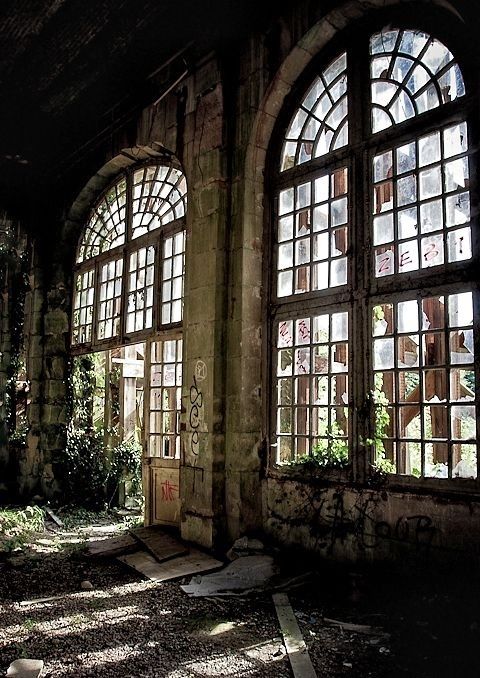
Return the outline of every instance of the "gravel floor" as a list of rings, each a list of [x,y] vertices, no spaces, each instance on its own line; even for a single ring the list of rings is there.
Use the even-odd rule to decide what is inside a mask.
[[[158,584],[145,579],[114,560],[92,559],[85,554],[86,541],[119,532],[125,526],[104,524],[81,526],[71,530],[50,527],[22,552],[0,561],[0,675],[4,675],[11,661],[24,656],[44,660],[44,676],[69,676],[193,678],[198,676],[265,677],[293,676],[285,650],[271,597],[266,594],[240,598],[190,598],[179,587],[191,578]],[[317,573],[308,586],[290,591],[289,596],[319,678],[350,677],[388,678],[407,675],[422,678],[445,676],[474,676],[476,658],[463,656],[462,673],[442,673],[461,636],[468,648],[471,640],[477,648],[480,631],[473,614],[458,616],[464,622],[467,636],[458,628],[446,634],[450,646],[444,645],[442,636],[434,626],[440,609],[452,615],[458,606],[440,595],[433,599],[409,587],[411,601],[400,585],[392,586],[385,580],[367,581],[344,571],[336,576],[326,570]],[[327,621],[332,618],[373,627],[373,632],[363,633],[345,630]],[[29,602],[50,595],[57,598],[44,602]],[[83,581],[91,582],[91,590],[82,590]]]

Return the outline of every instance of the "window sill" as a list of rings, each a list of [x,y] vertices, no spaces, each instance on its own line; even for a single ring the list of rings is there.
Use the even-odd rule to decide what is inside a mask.
[[[312,465],[299,464],[294,466],[271,465],[266,473],[268,478],[285,480],[288,479],[304,482],[326,482],[327,484],[352,483],[352,471],[350,466],[344,467],[324,467]]]

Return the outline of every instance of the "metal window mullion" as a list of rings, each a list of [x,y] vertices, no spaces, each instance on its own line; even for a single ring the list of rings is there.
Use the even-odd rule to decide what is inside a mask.
[[[130,254],[133,250],[132,230],[133,208],[133,170],[127,172],[125,176],[126,189],[125,243],[122,249],[123,264],[122,269],[121,298],[120,307],[120,330],[118,338],[121,344],[125,343],[127,332],[127,321],[129,270],[129,264]]]
[[[478,429],[480,418],[480,370],[479,368],[480,362],[480,291],[478,285],[470,287],[472,293],[473,309],[473,322],[474,352],[474,362],[472,366],[475,380],[475,397],[476,419],[476,438],[477,478],[480,477],[480,464],[479,445],[478,441],[480,433]]]
[[[120,344],[124,344],[127,336],[127,318],[128,296],[129,268],[130,250],[124,246],[121,258],[122,258],[123,262],[122,266],[121,287],[120,314],[120,329],[118,339]]]
[[[448,375],[450,379],[450,371],[452,367],[450,344],[450,316],[449,312],[450,298],[450,294],[446,294],[444,297],[444,331],[445,350],[448,355],[448,359],[446,362],[446,366],[448,366]],[[447,420],[448,442],[448,455],[447,459],[448,469],[448,477],[450,480],[453,476],[453,436],[452,425],[451,406],[447,406],[448,422]],[[449,392],[450,382],[448,382],[448,390]]]
[[[425,413],[425,409],[424,405],[425,401],[424,384],[425,368],[423,350],[423,342],[426,341],[426,336],[427,330],[423,331],[422,301],[421,297],[417,294],[417,315],[419,343],[418,355],[419,355],[418,363],[419,377],[419,403],[420,427],[421,473],[421,477],[425,477],[425,457],[426,443],[424,417]]]
[[[94,296],[93,307],[92,330],[92,336],[91,345],[93,349],[101,344],[101,340],[99,339],[97,334],[98,328],[100,305],[100,294],[101,282],[100,271],[103,261],[95,260],[94,267]]]
[[[154,248],[153,267],[152,294],[152,322],[150,331],[155,333],[158,329],[158,315],[159,315],[157,306],[158,304],[159,290],[158,278],[157,278],[160,266],[159,251],[158,240],[157,243],[152,243]]]

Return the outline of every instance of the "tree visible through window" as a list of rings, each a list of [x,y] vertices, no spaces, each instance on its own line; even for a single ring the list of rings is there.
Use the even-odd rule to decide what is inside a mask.
[[[310,456],[333,460],[359,453],[365,446],[372,452],[371,462],[387,472],[426,478],[477,478],[477,412],[474,332],[478,322],[474,267],[478,257],[472,237],[470,122],[465,112],[467,94],[462,73],[454,56],[442,42],[419,29],[390,29],[376,33],[321,67],[286,127],[276,176],[274,252],[275,277],[272,287],[273,391],[272,444],[279,464]],[[370,79],[363,88],[370,96],[354,98],[346,83],[359,82],[368,60]],[[361,439],[359,433],[369,412],[369,436]],[[350,123],[354,118],[368,121],[364,127]]]

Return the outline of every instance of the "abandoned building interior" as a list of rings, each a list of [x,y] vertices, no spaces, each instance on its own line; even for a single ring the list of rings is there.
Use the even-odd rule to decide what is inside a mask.
[[[68,501],[68,483],[64,469],[69,440],[83,440],[84,450],[100,436],[107,455],[128,442],[141,448],[145,524],[176,526],[184,539],[210,549],[246,535],[264,535],[276,543],[342,561],[380,561],[419,556],[479,559],[480,499],[478,442],[480,322],[477,162],[480,128],[480,20],[474,3],[463,0],[302,0],[276,3],[135,1],[7,0],[0,6],[0,498],[4,501]]]

